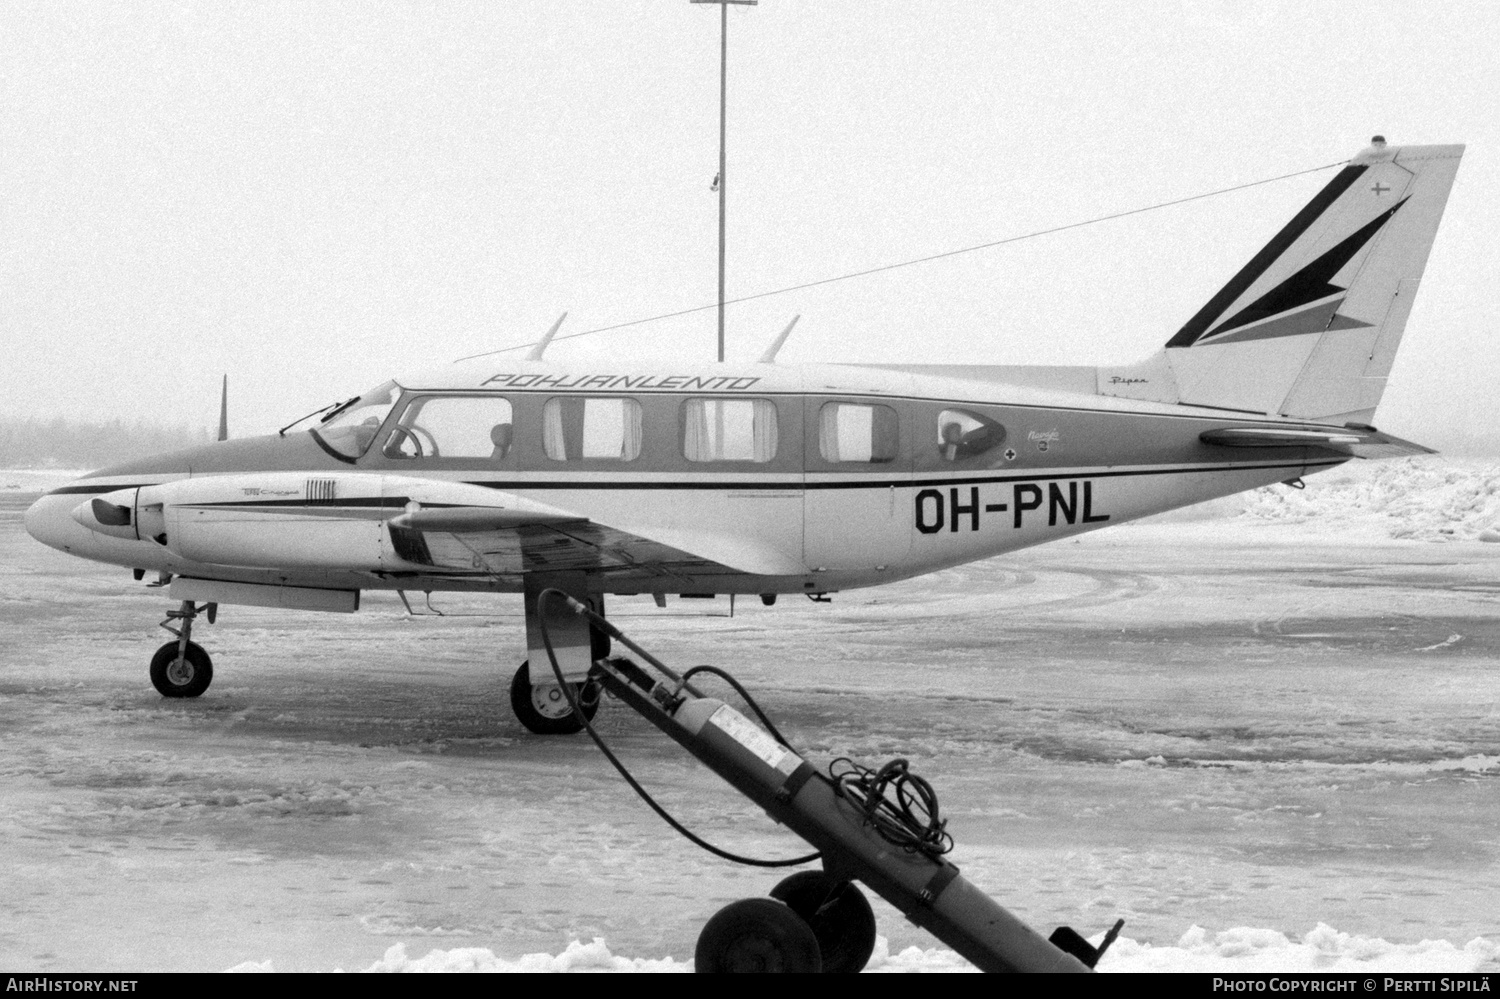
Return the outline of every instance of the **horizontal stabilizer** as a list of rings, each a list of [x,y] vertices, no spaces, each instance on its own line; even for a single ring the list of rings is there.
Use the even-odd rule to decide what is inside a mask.
[[[1340,429],[1322,428],[1237,427],[1206,431],[1199,436],[1203,442],[1227,447],[1274,447],[1309,446],[1357,457],[1375,459],[1437,453],[1431,449],[1369,428],[1349,427]]]

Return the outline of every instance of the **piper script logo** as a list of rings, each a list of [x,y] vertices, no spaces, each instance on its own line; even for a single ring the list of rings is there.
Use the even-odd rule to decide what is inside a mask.
[[[1060,442],[1060,433],[1055,429],[1045,431],[1032,431],[1028,433],[1028,440],[1036,444],[1038,451],[1043,452],[1049,451],[1049,447]]]

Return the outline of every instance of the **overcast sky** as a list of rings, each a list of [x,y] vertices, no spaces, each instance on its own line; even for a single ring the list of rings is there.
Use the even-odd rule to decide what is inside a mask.
[[[0,323],[7,364],[2,414],[214,422],[220,373],[230,374],[232,431],[259,433],[395,375],[536,338],[566,309],[568,333],[713,302],[716,293],[718,10],[680,0],[472,3],[23,4],[0,5]],[[1500,376],[1500,267],[1496,264],[1500,6],[1493,3],[1164,3],[764,0],[730,10],[729,295],[759,292],[1345,160],[1380,132],[1396,144],[1463,142],[1470,144],[1377,421],[1383,429],[1442,448],[1466,431],[1500,435],[1494,380]],[[1194,204],[730,308],[729,357],[751,361],[795,312],[803,317],[781,359],[1080,364],[1131,362],[1155,350],[1333,174],[1331,170]],[[550,356],[606,364],[714,358],[715,318],[712,311],[559,344]]]

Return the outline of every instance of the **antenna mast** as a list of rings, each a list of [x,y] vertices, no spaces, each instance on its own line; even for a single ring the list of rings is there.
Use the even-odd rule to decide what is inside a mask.
[[[757,5],[758,0],[690,0],[693,4],[716,3],[721,6],[721,86],[719,172],[715,180],[719,201],[718,292],[718,345],[717,358],[719,362],[725,361],[725,224],[726,202],[726,155],[725,150],[726,128],[727,80],[727,8],[728,4]]]

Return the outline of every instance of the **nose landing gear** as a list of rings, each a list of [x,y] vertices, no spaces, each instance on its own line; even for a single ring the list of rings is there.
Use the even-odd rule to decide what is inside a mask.
[[[153,656],[150,666],[150,677],[153,685],[162,696],[173,698],[195,698],[207,690],[212,680],[212,661],[207,652],[199,645],[191,641],[192,624],[199,613],[205,613],[210,624],[216,619],[217,603],[208,603],[198,607],[191,601],[183,601],[179,610],[168,610],[166,619],[159,626],[178,637],[160,647]],[[180,627],[173,627],[170,622],[176,620],[183,622]]]

